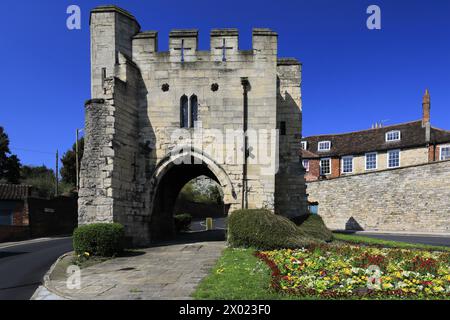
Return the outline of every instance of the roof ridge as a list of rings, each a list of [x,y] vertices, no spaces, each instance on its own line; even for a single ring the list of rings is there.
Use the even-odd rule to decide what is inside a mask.
[[[435,130],[441,131],[446,133],[450,133],[450,130],[443,129],[435,127],[432,126],[431,128]]]
[[[393,127],[420,122],[423,120],[414,120],[416,121],[411,121],[387,126],[380,128],[367,129],[342,133],[330,134],[324,134],[308,136],[303,138],[304,139],[312,138],[316,137],[335,136],[339,136],[352,134],[365,132],[369,132],[375,130],[379,130]]]

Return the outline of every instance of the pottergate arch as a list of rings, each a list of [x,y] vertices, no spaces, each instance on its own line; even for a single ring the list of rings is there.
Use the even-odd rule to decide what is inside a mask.
[[[126,234],[135,245],[148,245],[154,238],[170,236],[173,222],[170,218],[176,196],[185,182],[200,175],[211,177],[222,187],[227,211],[231,214],[236,209],[266,208],[279,215],[296,216],[307,213],[306,189],[300,155],[302,131],[301,64],[296,58],[278,58],[278,34],[270,29],[259,28],[252,31],[252,50],[239,50],[239,32],[235,29],[213,29],[210,34],[210,51],[198,50],[199,30],[173,30],[169,37],[169,52],[158,52],[158,33],[154,31],[143,31],[134,16],[125,10],[114,6],[101,6],[92,10],[90,20],[91,44],[91,99],[85,103],[85,148],[80,171],[79,210],[79,224],[119,222],[125,226]],[[213,135],[206,134],[199,142],[194,137],[200,123],[202,129],[219,132],[225,136],[228,129],[243,134],[236,139],[242,143],[230,147],[240,161],[232,161],[227,157],[221,160],[208,150],[230,148],[228,140],[223,146]],[[249,141],[244,133],[255,132],[258,138],[271,136],[271,142]],[[184,129],[188,136],[186,140],[172,139],[174,131]],[[267,163],[260,161],[260,155],[266,155],[269,162],[276,165],[273,170],[267,170]],[[192,164],[175,165],[180,160],[197,160]],[[186,152],[172,153],[181,146],[188,148]]]

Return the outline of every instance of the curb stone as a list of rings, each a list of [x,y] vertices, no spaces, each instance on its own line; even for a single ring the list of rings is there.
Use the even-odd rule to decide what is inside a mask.
[[[42,289],[46,290],[51,294],[61,299],[62,300],[72,300],[72,298],[67,296],[65,296],[59,293],[55,292],[55,290],[50,289],[49,286],[50,280],[50,276],[56,267],[59,262],[66,257],[72,253],[70,252],[59,257],[56,261],[50,268],[44,276],[43,279],[43,284],[37,289],[33,295],[30,300],[38,300],[35,298],[37,298]]]

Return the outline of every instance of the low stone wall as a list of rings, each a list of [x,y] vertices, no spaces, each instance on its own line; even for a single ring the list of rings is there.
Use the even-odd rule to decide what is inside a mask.
[[[307,183],[307,192],[311,202],[319,202],[319,213],[329,228],[336,230],[396,231],[450,233],[450,160],[428,164],[356,175],[321,181]]]

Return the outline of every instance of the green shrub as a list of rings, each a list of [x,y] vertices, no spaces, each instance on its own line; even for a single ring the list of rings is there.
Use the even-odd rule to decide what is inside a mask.
[[[173,218],[175,219],[175,224],[176,232],[188,231],[192,222],[192,216],[189,214],[179,214],[181,215],[177,215]]]
[[[307,215],[309,216],[294,218],[293,220],[298,226],[301,231],[310,237],[320,241],[331,242],[333,239],[333,234],[326,226],[322,218],[318,215]]]
[[[236,247],[252,247],[261,250],[270,250],[286,248],[299,248],[307,246],[313,241],[292,222],[287,218],[274,214],[267,210],[259,209],[261,210],[239,210],[232,213],[228,219],[229,235],[229,241],[231,246]]]
[[[100,223],[98,224],[85,225],[78,228],[74,231],[73,240],[74,249],[77,254],[83,254],[86,252],[92,256],[107,257],[115,256],[123,252],[124,247],[125,233],[124,226],[115,223],[111,224]]]

